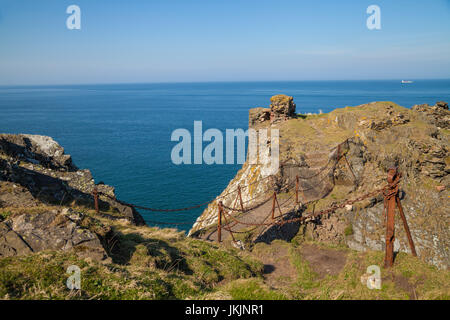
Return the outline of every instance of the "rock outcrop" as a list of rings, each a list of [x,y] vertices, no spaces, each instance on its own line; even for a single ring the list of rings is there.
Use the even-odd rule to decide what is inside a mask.
[[[288,120],[292,118],[296,118],[296,106],[293,101],[293,97],[288,96],[284,95],[276,95],[271,98],[271,103],[269,108],[254,108],[249,111],[249,126],[251,127],[257,125],[266,121],[270,120],[271,123],[275,123]]]
[[[46,136],[22,134],[18,135],[6,134],[2,134],[0,137],[0,152],[19,161],[29,162],[33,164],[41,164],[42,166],[60,171],[78,171],[77,167],[73,165],[70,155],[66,155],[63,148],[55,141],[50,137]]]
[[[292,168],[284,167],[274,176],[268,180],[260,165],[252,165],[246,162],[221,195],[224,206],[232,206],[236,196],[228,193],[241,186],[243,202],[249,207],[269,196],[275,190],[286,196],[294,191],[295,185],[286,186],[286,181],[293,181],[297,175],[311,179],[300,179],[301,200],[306,206],[292,207],[293,214],[302,215],[328,208],[334,204],[357,198],[387,184],[387,170],[394,165],[404,174],[400,186],[402,203],[419,258],[446,270],[450,264],[450,205],[449,200],[450,166],[449,111],[446,103],[440,102],[433,107],[421,105],[408,109],[391,102],[374,102],[354,107],[337,109],[327,114],[296,117],[287,116],[285,121],[266,122],[266,110],[250,110],[250,126],[257,128],[278,128],[280,133],[280,163],[295,164]],[[344,243],[355,250],[384,250],[385,228],[383,218],[383,196],[379,194],[299,226],[297,236],[335,243]],[[217,202],[208,206],[190,231],[190,236],[198,236],[217,223]],[[397,214],[395,251],[409,252],[408,241],[401,221]],[[337,145],[341,145],[341,151],[345,156],[338,163],[334,163]],[[284,120],[292,107],[284,108],[277,119]],[[294,104],[290,99],[286,99],[285,106]]]
[[[296,116],[296,106],[293,101],[293,97],[288,96],[284,95],[276,95],[271,98],[271,103],[270,107],[271,113],[271,121],[272,123],[280,121],[285,121]]]
[[[271,112],[270,108],[264,108],[260,107],[258,108],[254,108],[249,111],[249,127],[251,127],[259,123],[261,123],[270,120],[271,116]]]
[[[63,148],[51,138],[45,136],[0,134],[0,257],[5,256],[23,255],[44,250],[74,250],[81,256],[103,261],[109,261],[103,245],[110,231],[107,227],[103,228],[100,222],[80,212],[74,211],[71,207],[93,209],[94,203],[92,193],[95,187],[100,192],[99,205],[103,217],[136,225],[145,225],[142,217],[134,208],[124,205],[115,199],[114,187],[103,184],[95,184],[90,170],[80,170],[74,165],[70,156],[65,154]]]
[[[92,221],[93,219],[73,210],[65,209],[59,212],[55,210],[36,213],[25,213],[12,216],[0,223],[0,257],[4,257],[29,254],[45,250],[60,250],[64,251],[73,250],[80,256],[84,258],[90,258],[94,260],[110,262],[111,260],[108,256],[102,244],[101,239],[104,240],[110,237],[111,229],[103,226],[97,221]],[[96,229],[97,233],[93,232],[86,227],[90,224],[96,224]]]
[[[0,134],[0,187],[16,189],[13,197],[10,192],[0,192],[0,207],[13,206],[18,205],[23,207],[24,203],[31,205],[34,198],[34,204],[44,203],[51,204],[67,204],[71,203],[92,206],[93,202],[92,193],[95,187],[102,194],[108,195],[100,197],[100,205],[102,209],[116,211],[118,215],[132,223],[138,225],[144,224],[144,220],[137,211],[114,200],[115,196],[113,187],[103,184],[96,185],[90,171],[86,169],[80,170],[74,165],[70,156],[65,154],[63,148],[50,137],[35,135],[21,135]]]
[[[412,110],[419,112],[424,120],[440,128],[450,129],[450,114],[447,102],[440,101],[433,106],[429,106],[428,104],[416,105],[412,107]]]

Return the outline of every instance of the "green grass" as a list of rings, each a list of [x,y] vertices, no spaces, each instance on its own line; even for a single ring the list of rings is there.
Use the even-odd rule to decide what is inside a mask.
[[[288,298],[281,293],[270,289],[260,280],[256,279],[248,279],[244,280],[238,280],[231,283],[226,287],[226,291],[230,294],[231,298],[237,300],[285,300]]]
[[[11,214],[12,216],[12,212],[10,211],[0,211],[0,221],[7,219]]]
[[[291,293],[295,299],[301,299],[306,297],[308,290],[317,287],[320,283],[316,280],[318,275],[314,272],[312,270],[308,264],[301,256],[298,252],[295,247],[290,249],[290,256],[291,262],[295,268],[297,272],[297,279],[292,287]]]
[[[353,227],[350,223],[345,229],[344,232],[345,236],[348,236],[353,235],[354,231],[353,232]]]
[[[360,280],[370,265],[382,265],[384,252],[358,252],[345,248],[341,245],[324,245],[301,237],[291,243],[276,241],[271,245],[256,244],[253,254],[213,243],[192,239],[175,230],[133,226],[113,222],[114,241],[109,242],[108,251],[114,261],[106,264],[79,258],[75,252],[41,252],[27,256],[0,258],[0,299],[7,299],[248,299],[252,300],[305,299],[408,299],[412,298],[427,299],[450,299],[450,272],[437,269],[414,257],[402,253],[398,254],[393,268],[389,270],[381,268],[382,290],[370,290]],[[327,275],[321,278],[307,260],[302,257],[300,249],[303,244],[314,244],[328,250],[336,250],[347,255],[346,264],[338,275]],[[259,259],[258,250],[276,250],[281,244],[287,251],[278,259],[289,259],[296,274],[283,282],[282,286],[276,289],[269,287],[263,280],[263,264]],[[65,287],[69,275],[65,272],[71,264],[81,268],[81,291],[71,291]],[[88,228],[99,229],[109,221],[100,217],[98,222],[90,221]],[[402,287],[398,285],[398,279],[406,280],[408,286]]]
[[[450,294],[450,272],[441,270],[405,253],[399,253],[396,258],[394,266],[390,269],[383,269],[384,252],[357,252],[352,250],[318,244],[323,247],[334,250],[342,250],[347,253],[347,260],[346,264],[340,273],[334,276],[328,275],[321,279],[311,268],[308,262],[303,259],[296,249],[292,248],[290,252],[290,258],[297,271],[297,279],[292,285],[290,292],[291,298],[300,299],[365,299],[369,300],[390,299],[424,299],[428,300],[439,299],[449,300]],[[367,268],[372,265],[380,265],[382,282],[381,290],[369,290],[366,285],[361,282],[361,276],[366,273]],[[400,286],[397,282],[401,277],[408,284],[408,288]]]
[[[42,252],[28,256],[0,258],[0,298],[7,299],[177,299],[201,298],[215,291],[218,284],[246,278],[260,278],[262,274],[262,264],[235,249],[220,248],[213,244],[187,238],[182,234],[169,229],[150,228],[146,227],[116,226],[114,230],[116,243],[109,249],[114,263],[104,264],[86,259],[79,259],[75,253],[51,252]],[[65,287],[69,275],[65,272],[70,265],[75,265],[81,268],[81,290],[75,294]]]
[[[275,289],[266,286],[262,276],[262,263],[244,253],[231,249],[220,248],[210,243],[178,237],[175,233],[169,234],[167,239],[160,237],[161,230],[154,228],[147,228],[148,235],[154,233],[154,239],[135,233],[124,233],[120,236],[126,239],[128,248],[134,248],[126,261],[104,264],[89,260],[78,258],[75,253],[43,252],[28,256],[4,258],[0,259],[0,297],[5,299],[227,299],[271,300],[288,299],[406,299],[414,298],[425,299],[450,299],[450,273],[433,267],[410,255],[401,253],[397,255],[394,268],[387,270],[381,267],[382,286],[381,290],[370,290],[360,280],[369,265],[382,266],[384,252],[358,252],[340,247],[316,244],[320,248],[339,251],[347,254],[347,261],[343,269],[336,275],[327,275],[321,278],[301,255],[298,245],[286,242],[288,257],[296,272],[296,277],[281,288]],[[73,292],[66,288],[67,275],[66,270],[71,265],[77,265],[81,270],[81,290]],[[404,278],[414,291],[397,285],[395,278]]]

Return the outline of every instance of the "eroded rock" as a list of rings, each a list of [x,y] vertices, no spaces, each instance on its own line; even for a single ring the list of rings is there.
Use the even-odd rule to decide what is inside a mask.
[[[271,114],[270,108],[263,108],[259,107],[261,108],[256,108],[250,109],[249,114],[249,127],[252,127],[259,123],[261,123],[270,120]]]
[[[440,128],[450,129],[450,112],[448,108],[448,103],[441,101],[432,106],[427,105],[429,104],[413,105],[412,110],[420,114],[424,120]]]
[[[271,123],[273,123],[281,121],[285,121],[296,116],[296,106],[294,102],[292,97],[284,95],[276,95],[271,98],[271,103],[270,107],[271,113]]]

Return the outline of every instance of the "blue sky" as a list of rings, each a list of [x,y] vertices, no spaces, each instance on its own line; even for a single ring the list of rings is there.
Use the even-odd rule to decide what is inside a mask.
[[[395,79],[450,78],[450,0],[415,1],[392,0],[350,1],[319,0],[313,1],[289,0],[147,0],[69,0],[0,0],[0,85],[151,82],[232,81],[276,80]],[[66,25],[66,8],[74,3],[81,8],[81,30],[67,30]],[[381,8],[381,30],[368,30],[366,26],[367,6],[375,4]]]

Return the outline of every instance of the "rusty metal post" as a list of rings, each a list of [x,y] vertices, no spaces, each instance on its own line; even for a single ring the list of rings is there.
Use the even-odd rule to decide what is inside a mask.
[[[406,217],[403,210],[399,196],[397,194],[396,198],[396,202],[399,210],[400,215],[404,225],[405,231],[407,235],[412,255],[416,257],[417,255],[415,248],[414,242],[413,242],[409,227],[407,223]]]
[[[96,187],[94,187],[93,191],[94,203],[95,209],[97,214],[99,214],[99,210],[98,197],[98,191]]]
[[[347,157],[344,154],[344,158],[349,169],[353,177],[355,184],[357,181],[357,179],[353,171],[352,167],[351,167],[349,162],[348,161]]]
[[[300,203],[299,202],[298,196],[299,188],[299,177],[297,174],[296,179],[296,204]]]
[[[386,231],[385,258],[384,262],[385,264],[385,268],[389,268],[393,265],[394,255],[395,228],[395,213],[396,199],[395,190],[390,188],[389,193],[385,195],[386,201],[385,201],[387,208]],[[390,168],[388,172],[387,180],[390,187],[392,186],[397,175],[397,168]]]
[[[242,187],[238,186],[238,194],[240,201],[241,208],[242,212],[246,212],[244,210],[243,202],[242,199],[241,188]]]
[[[220,244],[221,240],[221,231],[222,227],[221,224],[222,220],[223,206],[222,201],[219,201],[218,206],[218,231],[217,229],[218,237],[218,241]]]
[[[276,192],[274,192],[273,196],[272,211],[272,220],[276,219],[275,218],[274,216],[276,201],[277,201],[276,198]]]

